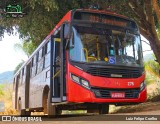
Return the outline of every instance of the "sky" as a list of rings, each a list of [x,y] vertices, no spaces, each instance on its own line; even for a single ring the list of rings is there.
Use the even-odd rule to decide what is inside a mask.
[[[143,49],[143,56],[147,55],[147,54],[152,54],[153,53],[153,51],[151,51],[151,48],[150,45],[148,45],[149,44],[149,41],[144,37],[141,35],[141,40],[142,40],[142,49]],[[149,51],[146,51],[146,50],[149,50]],[[143,42],[144,40],[145,42]],[[145,42],[147,42],[146,44]],[[148,43],[148,44],[147,44]],[[145,52],[144,52],[145,51]]]
[[[4,35],[4,38],[1,39],[0,44],[0,73],[7,71],[13,71],[17,65],[21,62],[23,61],[21,60],[27,60],[27,56],[25,54],[22,50],[16,50],[14,46],[14,44],[18,43],[22,43],[21,42],[19,38],[19,35],[13,36],[14,35],[9,36],[6,32]]]
[[[18,64],[23,60],[25,61],[27,60],[27,56],[25,54],[22,50],[17,50],[19,49],[16,50],[14,46],[16,43],[20,43],[23,42],[19,39],[19,35],[18,34],[14,36],[13,35],[9,36],[6,32],[4,35],[4,38],[1,39],[0,44],[0,73],[7,71],[13,71]],[[143,42],[142,43],[143,51],[148,50],[150,50],[151,49],[149,45]],[[151,53],[151,51],[149,51],[142,53],[145,55]],[[142,40],[144,40],[148,42],[143,36],[142,35]]]

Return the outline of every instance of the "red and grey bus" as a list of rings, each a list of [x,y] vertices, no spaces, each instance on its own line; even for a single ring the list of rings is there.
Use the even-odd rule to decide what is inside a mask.
[[[23,65],[17,72],[14,77],[13,90],[13,107],[18,110],[22,115],[29,114],[34,111],[44,111],[45,114],[52,115],[56,115],[61,114],[62,110],[87,110],[87,112],[97,112],[100,114],[107,114],[109,111],[109,104],[120,105],[124,105],[141,103],[146,101],[146,94],[145,75],[143,62],[142,47],[139,30],[138,27],[134,21],[124,16],[111,12],[86,9],[78,9],[69,11],[55,27],[47,37],[43,41]]]

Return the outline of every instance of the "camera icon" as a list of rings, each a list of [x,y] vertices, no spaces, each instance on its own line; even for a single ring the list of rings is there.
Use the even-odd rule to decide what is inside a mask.
[[[2,116],[2,121],[11,121],[11,116]]]

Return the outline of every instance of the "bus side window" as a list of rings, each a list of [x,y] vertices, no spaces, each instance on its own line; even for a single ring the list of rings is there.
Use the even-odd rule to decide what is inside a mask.
[[[36,68],[37,58],[37,54],[36,54],[33,59],[32,74],[32,76],[33,78],[36,74]]]
[[[50,51],[50,39],[45,45],[45,54],[49,53]]]
[[[37,65],[36,64],[36,54],[34,57],[33,66]]]
[[[26,77],[26,66],[24,66],[23,73],[23,85],[25,83]]]
[[[32,58],[30,71],[31,77],[33,77],[33,66],[34,58]]]
[[[42,49],[42,57],[43,59],[42,70],[44,69],[45,59],[44,60],[45,56],[45,46],[43,46]]]
[[[41,50],[37,53],[39,53],[38,56],[38,61],[41,60],[42,56],[42,49],[39,49]]]
[[[21,77],[23,77],[22,74],[22,69],[19,73],[19,86],[23,85],[22,84],[22,82],[23,78]]]
[[[50,40],[47,44],[47,53],[50,52],[51,46],[50,48],[51,43]]]
[[[39,51],[35,56],[36,61],[34,67],[35,65],[35,76],[37,74],[38,62]]]
[[[45,46],[43,46],[42,49],[42,59],[45,55]]]
[[[45,58],[44,62],[45,60],[44,68],[47,68],[50,64],[50,51],[51,45],[50,41],[51,43],[50,39],[49,41],[45,46]]]
[[[43,68],[43,63],[42,54],[43,56],[42,51],[44,49],[39,49],[41,50],[37,53],[39,53],[38,56],[38,61],[37,70],[37,74],[41,72]]]
[[[20,84],[22,85],[23,84],[24,76],[24,68],[22,68],[20,78]]]
[[[24,68],[24,75],[26,75],[26,65]]]

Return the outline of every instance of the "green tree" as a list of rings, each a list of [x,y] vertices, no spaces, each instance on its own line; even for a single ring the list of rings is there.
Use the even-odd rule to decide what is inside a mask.
[[[15,44],[14,46],[16,50],[22,50],[28,57],[32,54],[36,47],[33,43],[34,42],[29,41],[31,42],[24,42]]]
[[[153,50],[157,60],[159,64],[160,62],[160,40],[158,35],[160,34],[160,10],[159,8],[160,4],[160,0],[104,0],[50,0],[46,0],[48,1],[40,0],[27,0],[29,1],[21,0],[15,0],[15,3],[22,5],[22,10],[28,14],[23,18],[19,19],[4,18],[0,20],[0,36],[4,36],[3,35],[6,30],[9,34],[13,32],[13,26],[15,26],[19,32],[20,33],[20,37],[23,38],[27,39],[27,41],[33,41],[34,45],[38,46],[47,35],[64,15],[65,13],[71,9],[80,8],[87,8],[91,5],[97,4],[101,6],[101,9],[106,10],[114,11],[114,12],[125,15],[132,19],[136,21],[139,26],[141,34],[147,39],[149,40],[152,50]],[[14,2],[11,0],[1,0],[1,4],[3,8],[4,7],[8,4]]]
[[[26,61],[22,60],[23,61],[19,63],[16,67],[14,71],[14,74],[17,72],[24,63]]]
[[[159,77],[160,79],[160,67],[159,63],[155,62],[157,61],[151,60],[147,60],[149,61],[145,62],[145,70],[149,72],[156,77]],[[153,56],[155,60],[155,56],[153,54]]]
[[[0,84],[0,97],[4,95],[3,88],[4,90],[4,84]]]

